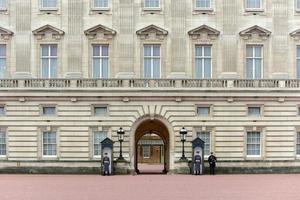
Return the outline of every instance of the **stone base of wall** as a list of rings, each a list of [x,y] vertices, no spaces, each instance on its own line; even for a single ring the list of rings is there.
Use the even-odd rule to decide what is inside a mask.
[[[249,168],[245,167],[230,167],[232,168],[224,167],[217,167],[216,170],[216,174],[286,174],[290,173],[291,174],[296,173],[300,173],[300,167],[253,167]],[[209,174],[209,168],[205,168],[205,174]]]

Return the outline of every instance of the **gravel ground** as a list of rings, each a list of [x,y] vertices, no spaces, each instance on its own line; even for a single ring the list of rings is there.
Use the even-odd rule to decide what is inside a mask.
[[[203,200],[281,200],[300,200],[300,196],[299,192],[300,186],[300,175],[220,175],[212,176],[206,175],[202,176],[182,175],[163,175],[113,176],[105,177],[97,175],[0,175],[0,200],[97,200],[103,199],[110,200],[186,200],[190,199]]]

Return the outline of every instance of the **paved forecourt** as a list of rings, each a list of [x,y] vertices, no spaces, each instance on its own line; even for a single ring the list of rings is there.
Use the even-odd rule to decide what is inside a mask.
[[[224,200],[265,200],[300,199],[299,191],[300,181],[300,175],[218,175],[214,176],[170,175],[149,175],[127,176],[114,176],[106,177],[95,175],[0,175],[0,186],[1,190],[0,195],[0,200],[95,200],[103,199],[108,200],[151,200],[155,199],[160,200],[185,200],[189,199]]]

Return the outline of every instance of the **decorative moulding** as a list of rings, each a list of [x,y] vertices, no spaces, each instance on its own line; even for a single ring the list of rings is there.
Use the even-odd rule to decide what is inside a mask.
[[[94,26],[84,31],[85,35],[90,39],[107,39],[105,40],[111,39],[115,36],[117,32],[114,30],[100,24],[95,26]]]
[[[249,39],[256,40],[266,40],[271,34],[271,32],[257,25],[255,25],[242,31],[238,34],[245,40],[251,40]]]
[[[168,31],[157,26],[152,24],[153,25],[150,25],[137,31],[136,32],[136,33],[141,39],[146,40],[163,40],[168,35]]]
[[[294,38],[295,41],[300,41],[300,29],[298,29],[296,30],[291,33],[290,34],[291,37]]]
[[[55,27],[48,24],[46,25],[41,27],[33,31],[32,31],[34,36],[35,35],[39,40],[48,38],[57,40],[61,39],[65,32]]]
[[[198,27],[189,31],[188,33],[190,37],[194,40],[198,40],[207,41],[218,39],[216,38],[220,35],[220,31],[217,30],[209,26],[205,25],[202,25]]]
[[[5,40],[9,40],[12,36],[14,33],[11,31],[2,27],[0,27],[0,39]]]

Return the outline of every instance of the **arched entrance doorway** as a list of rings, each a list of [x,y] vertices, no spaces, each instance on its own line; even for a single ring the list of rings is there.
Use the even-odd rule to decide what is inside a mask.
[[[139,173],[140,172],[139,167],[139,161],[141,161],[139,153],[141,153],[141,149],[143,145],[145,146],[149,145],[152,143],[155,145],[152,145],[152,150],[157,150],[159,149],[160,154],[159,161],[162,165],[161,173],[167,173],[169,169],[170,151],[170,145],[169,132],[166,126],[159,120],[154,120],[148,119],[140,123],[135,132],[134,145],[135,150],[134,151],[134,168],[137,173]],[[156,160],[152,162],[156,162],[159,160]]]

